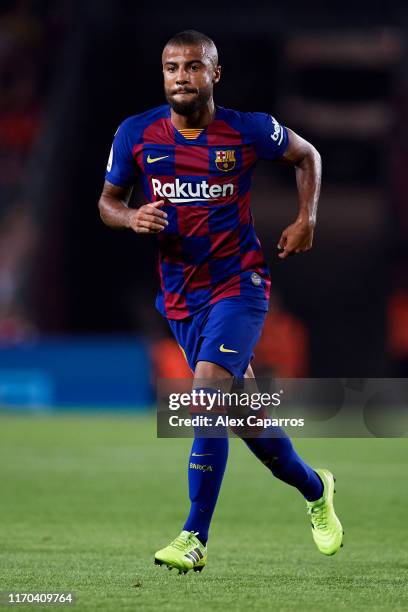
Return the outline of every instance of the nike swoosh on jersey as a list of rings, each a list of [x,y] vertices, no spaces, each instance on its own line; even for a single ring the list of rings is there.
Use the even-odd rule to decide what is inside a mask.
[[[198,454],[193,452],[192,455],[192,456],[197,457],[211,456],[213,455],[209,453],[207,454]]]
[[[228,349],[224,347],[224,344],[221,344],[219,348],[220,351],[226,353],[238,353],[238,351],[232,349]]]
[[[169,157],[169,155],[157,157],[155,158],[150,157],[150,153],[147,157],[147,163],[154,163],[158,161],[162,160]]]

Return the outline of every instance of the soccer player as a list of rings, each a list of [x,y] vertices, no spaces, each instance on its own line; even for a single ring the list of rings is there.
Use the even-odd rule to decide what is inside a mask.
[[[207,380],[215,381],[253,376],[250,361],[261,332],[268,306],[270,277],[258,238],[255,233],[250,208],[251,174],[258,159],[286,161],[295,167],[299,204],[298,216],[283,232],[278,243],[279,257],[283,260],[293,254],[308,251],[312,245],[321,175],[320,156],[314,147],[268,114],[258,112],[246,113],[215,106],[212,89],[220,81],[221,71],[214,42],[203,34],[190,29],[176,35],[164,47],[162,58],[166,104],[126,119],[117,130],[109,158],[105,182],[99,203],[102,220],[112,228],[128,228],[139,234],[154,234],[158,237],[160,288],[156,302],[157,308],[168,321],[176,340],[183,350],[196,381]],[[168,546],[155,553],[155,562],[185,572],[191,569],[201,571],[206,564],[208,531],[222,481],[228,454],[228,437],[196,437],[193,442],[188,469],[190,510],[182,531]],[[245,439],[247,446],[270,470],[274,476],[297,488],[305,499],[312,526],[312,535],[319,550],[326,555],[334,555],[342,544],[343,529],[333,507],[334,477],[327,469],[313,469],[300,458],[284,431],[279,436],[267,435]],[[127,206],[137,175],[141,175],[147,203],[136,209]]]

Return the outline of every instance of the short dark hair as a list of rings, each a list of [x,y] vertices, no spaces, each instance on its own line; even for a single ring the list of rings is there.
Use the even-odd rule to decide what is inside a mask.
[[[215,44],[213,40],[203,33],[192,29],[188,29],[180,32],[171,37],[168,41],[165,46],[200,45],[206,47],[209,53],[208,54],[216,67],[218,64],[218,52]]]

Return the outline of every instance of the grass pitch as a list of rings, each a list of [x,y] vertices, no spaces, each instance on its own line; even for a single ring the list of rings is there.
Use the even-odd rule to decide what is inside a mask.
[[[232,440],[229,463],[213,523],[209,545],[209,564],[201,574],[191,572],[184,576],[153,565],[153,552],[173,539],[181,529],[187,509],[187,456],[190,440],[156,440],[154,419],[149,417],[88,417],[76,415],[44,418],[0,417],[0,591],[74,591],[78,600],[73,610],[143,611],[240,610],[262,611],[277,610],[408,610],[407,510],[408,506],[407,467],[408,439],[298,440],[294,443],[307,461],[316,466],[329,467],[337,477],[336,508],[345,528],[345,545],[335,557],[326,558],[317,552],[313,543],[303,501],[297,491],[274,479],[239,440]]]

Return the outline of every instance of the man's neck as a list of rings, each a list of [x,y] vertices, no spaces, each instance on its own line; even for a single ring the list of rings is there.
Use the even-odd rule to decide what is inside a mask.
[[[203,109],[201,109],[190,115],[182,115],[178,114],[171,108],[171,120],[174,127],[178,130],[192,128],[205,128],[213,121],[215,114],[215,107],[213,99],[211,98]]]

